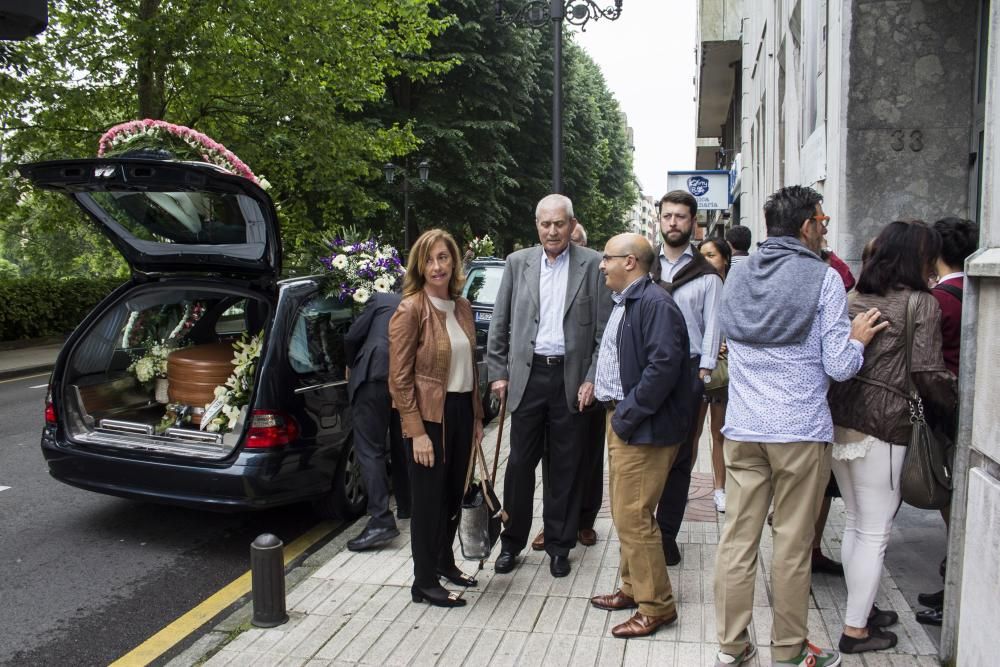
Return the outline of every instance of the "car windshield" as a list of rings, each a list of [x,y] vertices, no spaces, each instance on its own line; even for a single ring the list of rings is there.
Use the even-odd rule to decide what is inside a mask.
[[[503,273],[503,266],[481,266],[471,268],[468,275],[465,290],[465,297],[471,302],[479,304],[488,304],[492,305],[495,301]]]

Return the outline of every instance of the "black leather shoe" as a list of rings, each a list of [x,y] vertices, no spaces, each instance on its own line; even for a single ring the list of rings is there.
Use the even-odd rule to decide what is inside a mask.
[[[943,621],[943,609],[925,609],[916,613],[916,621],[922,624],[937,626],[941,626]]]
[[[393,527],[377,527],[367,526],[360,535],[348,541],[347,546],[348,550],[353,551],[362,551],[376,547],[386,543],[399,536],[399,532],[397,528]]]
[[[918,594],[918,602],[924,606],[934,608],[943,608],[943,603],[944,591],[942,590],[931,594],[924,593]]]
[[[675,539],[665,538],[663,542],[663,547],[666,563],[666,565],[671,566],[678,565],[681,561],[681,556],[680,551]]]
[[[568,556],[554,555],[550,559],[550,572],[552,576],[558,578],[567,576],[571,572],[571,568]]]
[[[495,562],[495,571],[502,574],[509,573],[514,569],[516,562],[516,554],[502,550]]]

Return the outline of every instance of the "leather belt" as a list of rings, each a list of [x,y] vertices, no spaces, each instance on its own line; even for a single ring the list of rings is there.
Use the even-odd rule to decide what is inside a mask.
[[[564,362],[564,356],[549,356],[534,354],[533,357],[533,364],[538,364],[548,366],[562,365]]]

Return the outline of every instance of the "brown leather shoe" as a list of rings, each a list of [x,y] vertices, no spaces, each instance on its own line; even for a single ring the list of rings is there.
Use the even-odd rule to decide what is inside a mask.
[[[578,542],[585,546],[592,546],[596,544],[597,540],[597,535],[593,528],[583,528],[578,531]]]
[[[644,615],[640,612],[636,612],[629,620],[612,628],[612,635],[618,638],[630,638],[647,636],[653,633],[661,627],[669,625],[677,621],[677,613],[675,612],[669,615],[652,617]]]
[[[532,550],[539,551],[544,551],[545,549],[544,530],[539,532],[531,544]]]
[[[639,607],[634,599],[628,596],[619,589],[612,594],[592,597],[590,601],[593,606],[600,609],[611,611]]]

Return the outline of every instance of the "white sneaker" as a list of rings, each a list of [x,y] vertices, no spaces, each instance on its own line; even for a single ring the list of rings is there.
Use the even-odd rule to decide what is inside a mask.
[[[717,512],[721,513],[725,513],[726,509],[726,495],[724,489],[714,489],[714,502]]]

